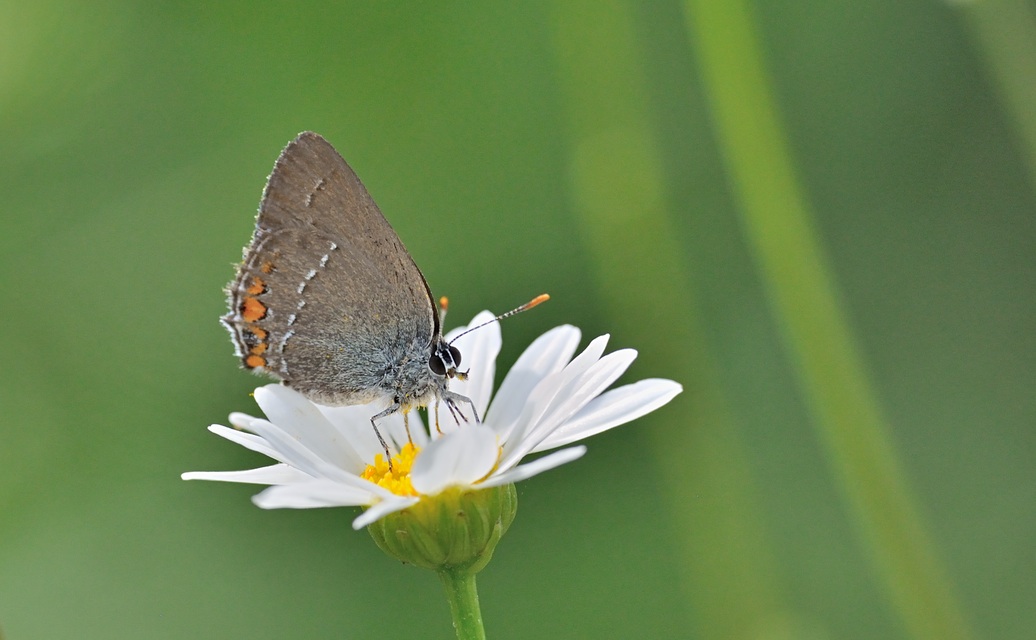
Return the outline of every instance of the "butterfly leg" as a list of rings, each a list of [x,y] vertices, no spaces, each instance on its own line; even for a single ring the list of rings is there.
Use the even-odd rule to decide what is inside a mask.
[[[409,412],[403,412],[404,425],[408,440],[408,443],[413,444],[409,426]]]
[[[442,435],[442,431],[439,424],[439,411],[440,401],[439,397],[436,397],[435,402],[434,414],[435,418],[435,427],[438,434]]]
[[[468,422],[466,417],[461,411],[458,405],[459,402],[467,403],[471,408],[476,426],[482,423],[472,400],[467,397],[447,390],[442,396],[446,404],[454,418],[455,422],[459,425],[461,420]]]
[[[388,416],[399,411],[401,407],[399,403],[394,401],[393,404],[383,411],[371,417],[371,422],[372,426],[385,454],[386,461],[390,470],[392,470],[392,465],[391,454],[386,442],[378,428],[376,422],[380,419]],[[409,428],[406,413],[404,413],[404,420],[407,427],[407,433],[409,438]]]

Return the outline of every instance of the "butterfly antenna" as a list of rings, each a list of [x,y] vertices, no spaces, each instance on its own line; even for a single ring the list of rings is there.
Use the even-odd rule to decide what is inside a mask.
[[[444,323],[448,308],[448,299],[446,296],[442,296],[439,301],[439,315],[440,327],[444,326]]]
[[[491,320],[485,322],[473,327],[469,328],[451,340],[450,345],[462,336],[492,323],[528,310],[548,300],[550,296],[544,293],[537,296],[528,302],[516,308],[497,316]],[[443,300],[440,300],[441,309],[446,309],[443,305]]]

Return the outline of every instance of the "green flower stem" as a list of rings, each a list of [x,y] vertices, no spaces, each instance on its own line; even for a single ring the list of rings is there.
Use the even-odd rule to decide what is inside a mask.
[[[476,586],[476,573],[468,570],[458,569],[442,569],[438,574],[445,588],[458,640],[485,640],[485,635]]]

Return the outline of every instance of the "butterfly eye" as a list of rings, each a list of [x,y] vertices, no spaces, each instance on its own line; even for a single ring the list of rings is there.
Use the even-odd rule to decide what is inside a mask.
[[[454,366],[459,366],[461,362],[461,354],[458,348],[453,346],[449,346],[449,351],[453,361]]]
[[[429,360],[429,367],[434,374],[441,376],[446,375],[446,366],[442,359],[438,353],[433,353]]]

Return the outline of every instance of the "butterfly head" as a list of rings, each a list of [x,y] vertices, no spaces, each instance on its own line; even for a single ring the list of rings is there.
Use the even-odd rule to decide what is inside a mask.
[[[461,372],[457,370],[461,362],[461,354],[458,348],[449,344],[441,338],[437,343],[429,359],[428,364],[430,369],[435,375],[449,378],[466,379],[468,372]]]

